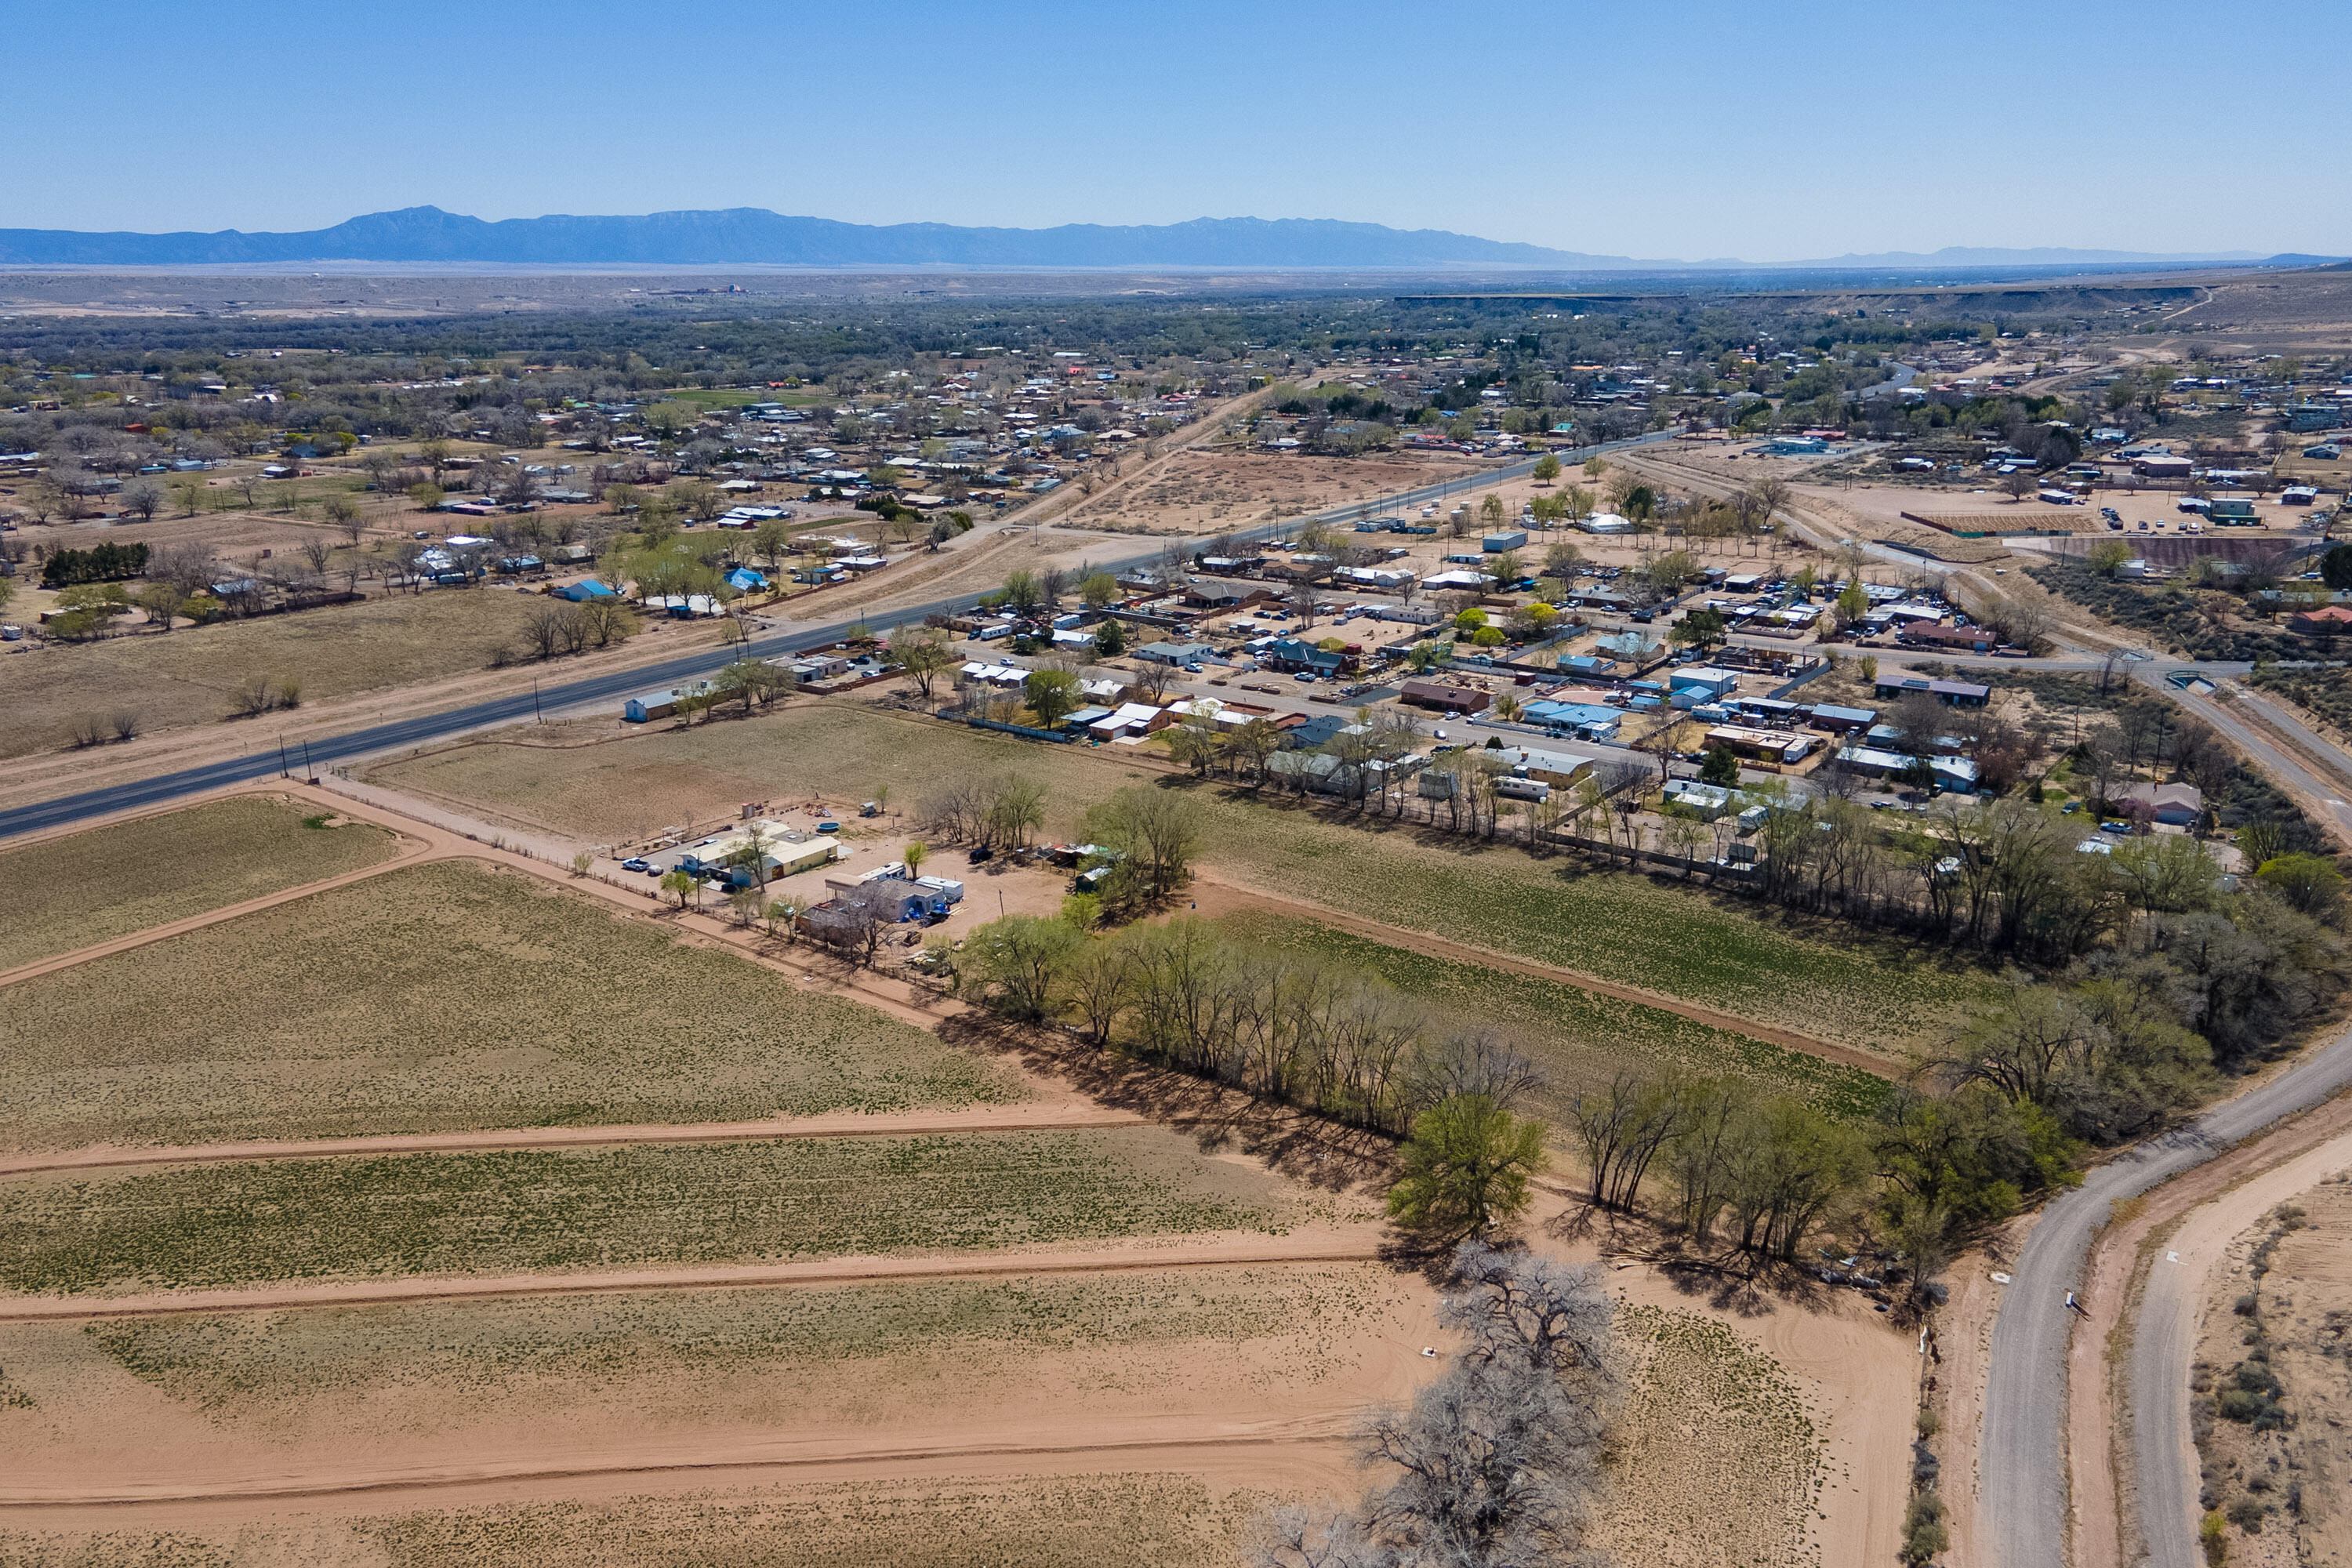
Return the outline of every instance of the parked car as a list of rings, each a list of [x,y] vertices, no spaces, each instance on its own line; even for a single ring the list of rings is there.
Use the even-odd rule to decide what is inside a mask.
[[[622,868],[626,871],[636,873],[651,873],[654,869],[653,866],[644,858],[633,857],[622,862]]]

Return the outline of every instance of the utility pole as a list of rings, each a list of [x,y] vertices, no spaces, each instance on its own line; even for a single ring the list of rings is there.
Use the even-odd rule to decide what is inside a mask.
[[[305,774],[306,778],[315,777],[315,772],[310,760],[307,738],[301,744],[305,757]]]
[[[539,683],[539,678],[535,676],[533,689],[535,723],[543,723],[543,716],[541,710]]]
[[[289,770],[287,758],[284,735],[281,731],[279,745],[281,763],[281,778],[289,776]]]

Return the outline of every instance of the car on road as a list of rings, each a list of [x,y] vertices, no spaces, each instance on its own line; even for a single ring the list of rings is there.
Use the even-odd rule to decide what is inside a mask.
[[[1654,612],[1647,608],[1633,611],[1628,618],[1634,623],[1645,625],[1654,623],[1655,619]]]
[[[651,873],[654,868],[650,863],[643,858],[633,857],[622,862],[622,868],[626,871],[637,873]]]

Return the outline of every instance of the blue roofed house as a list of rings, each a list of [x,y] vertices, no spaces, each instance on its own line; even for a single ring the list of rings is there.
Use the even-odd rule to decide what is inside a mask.
[[[563,586],[555,590],[555,595],[576,604],[598,600],[617,601],[619,596],[615,591],[605,584],[591,579]]]
[[[761,574],[749,568],[738,567],[728,574],[725,580],[730,587],[740,593],[755,592],[765,588],[767,584],[765,577]]]

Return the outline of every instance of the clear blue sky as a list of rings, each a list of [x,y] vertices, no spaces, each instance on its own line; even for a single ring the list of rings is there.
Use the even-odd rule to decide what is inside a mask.
[[[1433,227],[1612,255],[1770,259],[1961,245],[2352,253],[2352,186],[2339,133],[2345,3],[1962,4],[1630,5],[1221,3],[1063,5],[596,0],[209,5],[22,1],[6,8],[17,110],[0,174],[0,227],[309,229],[371,210],[429,204],[488,218],[745,205],[871,223],[1160,223],[1205,216],[1321,216]]]

